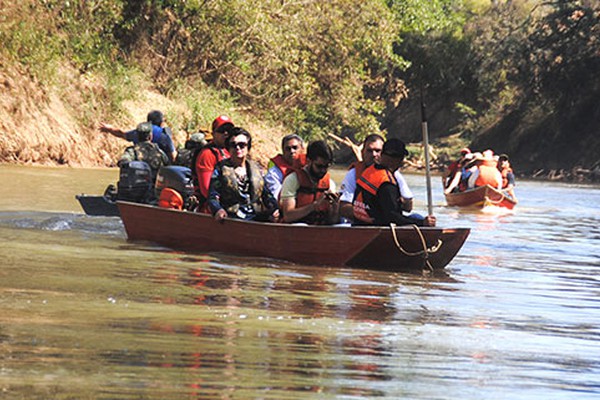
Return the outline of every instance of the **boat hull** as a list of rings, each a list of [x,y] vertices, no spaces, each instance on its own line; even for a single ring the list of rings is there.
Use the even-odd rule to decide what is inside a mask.
[[[396,227],[393,232],[391,227],[360,227],[314,226],[291,224],[261,223],[230,219],[218,223],[212,216],[127,202],[117,202],[129,240],[154,242],[172,248],[195,252],[219,252],[237,255],[275,258],[302,264],[344,266],[383,270],[399,271],[423,268],[443,269],[459,251],[470,232],[468,228],[448,229],[428,227]],[[423,254],[423,248],[430,249],[426,260]]]
[[[88,195],[82,194],[80,195],[76,195],[76,199],[78,200],[84,211],[87,215],[98,216],[119,216],[119,211],[116,202],[108,199],[102,195]]]
[[[495,206],[509,209],[513,209],[516,204],[515,201],[504,193],[488,185],[460,192],[445,194],[446,201],[448,206],[469,207],[473,207],[482,208],[486,206]]]

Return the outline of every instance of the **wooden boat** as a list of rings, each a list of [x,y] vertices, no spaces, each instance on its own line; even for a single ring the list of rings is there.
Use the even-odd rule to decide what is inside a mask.
[[[509,209],[513,209],[516,203],[512,198],[503,192],[496,189],[488,185],[461,192],[456,192],[444,195],[448,206],[471,207],[475,207],[482,208],[486,206],[495,206]]]
[[[229,219],[219,222],[209,215],[140,204],[117,201],[119,209],[129,241],[149,241],[176,249],[199,252],[219,252],[245,256],[267,257],[314,265],[344,266],[393,271],[411,270],[424,268],[443,269],[459,251],[470,232],[469,228],[445,229],[434,227],[424,227],[418,228],[413,226],[387,227],[312,226],[295,224],[263,223]]]
[[[87,215],[98,216],[119,216],[119,211],[116,202],[115,202],[104,195],[88,195],[82,194],[80,195],[76,195],[76,199],[78,200],[84,211]]]

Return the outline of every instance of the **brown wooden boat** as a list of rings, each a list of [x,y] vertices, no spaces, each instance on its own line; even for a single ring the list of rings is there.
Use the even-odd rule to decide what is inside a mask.
[[[445,194],[446,201],[448,206],[471,207],[475,207],[482,208],[486,206],[495,206],[509,209],[513,209],[517,202],[505,193],[494,188],[488,185],[486,185],[465,191]]]
[[[121,218],[130,241],[149,241],[176,249],[197,252],[219,252],[237,255],[275,258],[304,264],[319,265],[344,266],[393,271],[399,271],[424,268],[443,269],[459,251],[470,232],[469,228],[448,229],[410,226],[394,227],[365,227],[319,226],[255,222],[231,219],[218,222],[208,215],[119,201],[118,205]]]

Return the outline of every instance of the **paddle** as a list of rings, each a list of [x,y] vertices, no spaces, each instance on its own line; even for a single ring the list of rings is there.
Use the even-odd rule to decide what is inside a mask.
[[[430,164],[429,142],[428,133],[428,128],[426,114],[426,108],[425,104],[423,100],[423,92],[421,89],[421,105],[422,127],[423,142],[425,157],[426,175],[427,195],[427,199],[428,215],[433,215],[432,206],[432,191],[431,187]]]

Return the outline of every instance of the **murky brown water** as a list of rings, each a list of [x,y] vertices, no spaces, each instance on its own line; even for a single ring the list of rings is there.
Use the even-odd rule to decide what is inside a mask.
[[[472,227],[471,237],[443,276],[436,277],[295,265],[272,260],[180,253],[147,244],[128,243],[119,219],[83,216],[73,196],[79,193],[99,193],[118,176],[116,170],[82,170],[0,166],[3,187],[0,205],[0,398],[15,399],[130,399],[346,399],[371,398],[394,399],[588,399],[600,397],[600,188],[519,181],[518,194],[521,201],[514,213],[473,213],[444,207],[439,187],[433,193],[439,225]],[[424,210],[423,176],[407,177],[417,197],[417,209]]]

